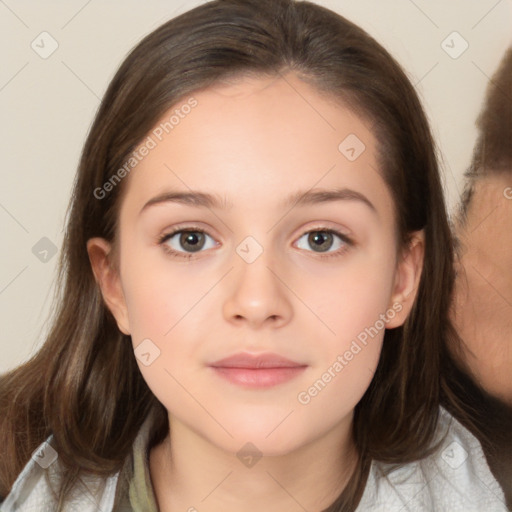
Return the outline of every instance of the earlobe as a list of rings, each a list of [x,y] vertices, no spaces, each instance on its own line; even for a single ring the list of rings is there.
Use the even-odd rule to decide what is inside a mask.
[[[119,273],[111,260],[112,248],[111,244],[103,238],[92,238],[87,241],[87,250],[92,269],[96,282],[100,288],[103,299],[106,305],[113,315],[121,332],[127,335],[131,334],[130,333],[126,304],[121,284]]]
[[[403,252],[397,266],[393,293],[391,297],[389,307],[399,312],[394,317],[387,322],[386,328],[394,328],[403,325],[413,306],[417,293],[422,272],[425,246],[424,239],[424,230],[412,233],[410,242]]]

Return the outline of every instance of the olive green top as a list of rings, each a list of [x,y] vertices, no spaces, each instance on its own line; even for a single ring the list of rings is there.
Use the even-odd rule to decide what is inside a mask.
[[[153,423],[153,416],[150,414],[143,424],[134,442],[132,451],[119,475],[118,485],[117,486],[113,512],[158,512],[158,508],[151,480],[149,469],[149,456],[151,435]]]

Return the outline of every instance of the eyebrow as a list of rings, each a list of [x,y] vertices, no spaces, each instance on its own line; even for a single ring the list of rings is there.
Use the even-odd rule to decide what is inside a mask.
[[[364,204],[373,212],[377,214],[377,210],[370,200],[360,192],[346,188],[338,188],[334,189],[319,189],[304,191],[299,191],[290,195],[281,205],[285,208],[299,206],[305,206],[340,201],[357,201]],[[169,190],[152,198],[145,203],[140,212],[139,215],[148,208],[155,205],[172,202],[179,203],[195,207],[214,208],[227,210],[233,207],[233,203],[227,200],[227,198],[214,194],[194,190],[186,191]]]

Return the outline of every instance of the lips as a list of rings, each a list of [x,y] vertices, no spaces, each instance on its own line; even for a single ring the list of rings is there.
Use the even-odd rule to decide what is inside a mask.
[[[237,368],[254,369],[287,368],[302,367],[307,365],[296,362],[275,354],[267,354],[253,355],[246,353],[239,353],[215,362],[210,366],[220,368]]]
[[[219,376],[233,384],[247,388],[269,388],[288,381],[301,374],[307,366],[275,354],[266,354],[254,355],[246,353],[240,353],[217,361],[210,365],[214,372]]]

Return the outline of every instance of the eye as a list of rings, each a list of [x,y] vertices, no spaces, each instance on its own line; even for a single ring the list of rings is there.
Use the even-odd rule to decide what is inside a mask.
[[[193,254],[199,252],[203,249],[208,249],[215,246],[215,242],[208,247],[207,238],[213,240],[204,230],[194,227],[189,227],[187,228],[177,228],[171,232],[163,235],[159,240],[159,243],[163,246],[164,250],[174,256],[186,258],[191,258]]]
[[[350,246],[354,245],[352,240],[346,235],[334,229],[318,228],[317,229],[308,231],[300,237],[299,242],[306,237],[306,244],[316,249],[312,252],[327,253],[325,256],[321,255],[321,257],[339,256],[345,252]],[[299,245],[297,246],[302,249],[308,249]],[[334,247],[335,251],[327,252]],[[336,243],[336,238],[339,241]]]
[[[192,226],[184,227],[179,226],[172,231],[161,236],[158,241],[159,243],[167,253],[174,257],[189,259],[204,249],[208,249],[217,246],[212,237],[207,232],[200,228]],[[306,237],[306,242],[309,246],[314,248],[313,252],[319,253],[321,258],[340,256],[346,252],[354,243],[348,236],[334,229],[322,228],[318,228],[305,233],[299,238],[298,247],[301,249],[309,249],[300,246],[300,241]],[[208,247],[208,238],[212,241]],[[329,250],[334,248],[334,251]]]

